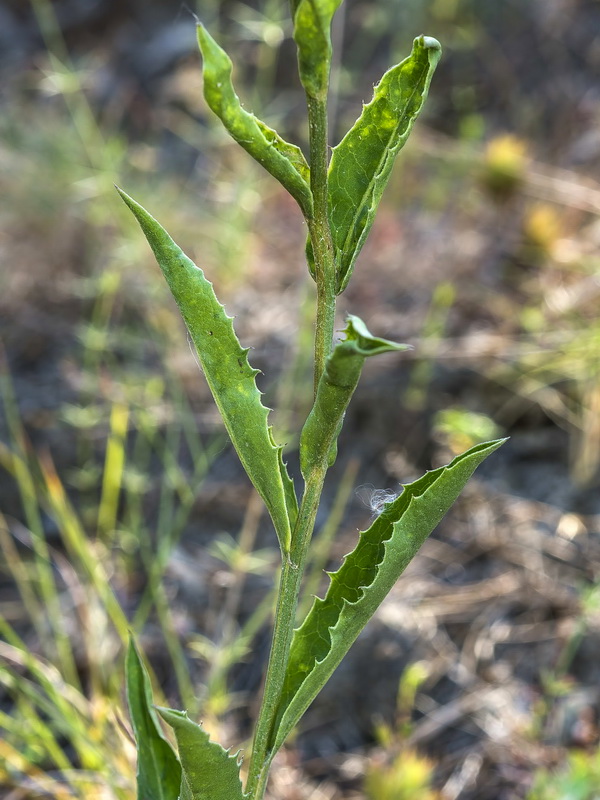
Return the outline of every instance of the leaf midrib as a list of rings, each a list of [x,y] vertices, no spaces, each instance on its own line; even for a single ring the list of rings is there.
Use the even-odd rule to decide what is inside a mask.
[[[386,156],[391,149],[388,144],[384,149],[382,156],[377,165],[377,170],[373,172],[373,177],[369,182],[367,190],[363,193],[363,199],[357,207],[347,234],[346,238],[343,243],[342,253],[346,253],[351,235],[355,228],[357,220],[362,210],[366,204],[364,198],[372,196],[377,180],[377,176],[379,176],[386,160]],[[403,120],[407,115],[406,110],[398,119],[397,124],[388,138],[388,141],[396,136]],[[429,58],[427,65],[423,71],[419,74],[419,82],[422,78],[423,72],[427,73],[429,70]],[[406,104],[408,106],[417,91],[417,87],[415,87]],[[374,103],[377,99],[374,97],[372,101]],[[342,278],[342,283],[345,276],[345,272]]]

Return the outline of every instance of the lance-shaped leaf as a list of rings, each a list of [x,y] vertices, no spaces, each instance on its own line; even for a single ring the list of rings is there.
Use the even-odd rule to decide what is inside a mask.
[[[294,633],[281,703],[273,736],[273,753],[279,748],[340,662],[365,625],[426,539],[452,505],[477,466],[502,444],[504,439],[478,445],[458,456],[448,465],[429,472],[413,483],[406,485],[397,499],[387,505],[369,529],[361,533],[357,546],[345,559],[340,569],[331,575],[331,583],[324,599],[317,598],[300,628]]]
[[[208,734],[198,725],[188,718],[185,712],[164,708],[157,709],[165,721],[173,728],[177,742],[179,755],[182,767],[181,800],[243,800],[248,796],[243,793],[240,778],[240,763],[239,754],[232,755],[217,743],[211,742]]]
[[[242,107],[231,80],[232,62],[223,50],[200,23],[197,28],[199,45],[204,63],[203,70],[204,96],[211,110],[218,116],[229,133],[241,146],[285,187],[296,200],[307,218],[312,215],[312,194],[309,184],[309,167],[300,148],[283,140],[276,132]]]
[[[282,448],[274,443],[268,423],[268,410],[262,403],[255,377],[259,371],[250,366],[247,358],[248,348],[242,348],[233,328],[232,321],[216,297],[212,285],[205,277],[203,272],[183,252],[154,218],[128,195],[119,190],[121,196],[136,218],[152,249],[181,312],[197,351],[204,374],[239,457],[249,477],[264,500],[273,521],[283,553],[288,552],[292,528],[297,512],[297,503],[293,485],[282,460]]]
[[[298,49],[299,75],[306,92],[312,97],[324,99],[328,87],[331,57],[331,39],[330,32],[332,19],[342,0],[292,0],[292,11],[294,22],[294,36]]]
[[[405,350],[408,346],[372,336],[362,319],[349,314],[345,340],[338,343],[327,360],[324,371],[320,379],[314,404],[303,428],[300,439],[300,458],[302,474],[306,479],[314,467],[321,465],[327,459],[330,464],[335,460],[335,446],[341,427],[346,409],[359,380],[365,358],[382,353]]]
[[[149,676],[131,637],[126,658],[126,683],[128,704],[136,741],[138,758],[137,765],[137,800],[178,800],[181,781],[181,766],[172,747],[163,735],[153,704],[152,691]]]
[[[415,39],[411,56],[387,72],[376,87],[372,101],[364,107],[361,116],[342,140],[333,150],[329,171],[329,213],[337,265],[337,292],[342,292],[349,281],[355,260],[363,245],[372,225],[379,202],[389,179],[395,158],[407,139],[426,98],[433,73],[441,55],[441,47],[438,41],[429,37],[422,36]]]

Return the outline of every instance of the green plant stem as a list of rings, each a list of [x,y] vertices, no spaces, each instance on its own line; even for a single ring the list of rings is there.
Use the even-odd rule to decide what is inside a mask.
[[[284,560],[279,587],[271,651],[267,670],[262,704],[256,726],[246,790],[252,800],[261,800],[264,794],[270,764],[275,753],[270,750],[272,735],[281,696],[294,626],[299,594],[307,552],[313,530],[326,470],[322,468],[314,471],[308,479],[292,537],[292,547],[289,556]]]
[[[360,463],[359,459],[353,457],[349,462],[343,474],[337,489],[330,512],[321,530],[312,541],[306,579],[299,607],[299,617],[303,618],[308,612],[318,592],[320,583],[324,574],[327,562],[330,557],[333,539],[339,528],[353,488]]]
[[[281,574],[271,650],[262,703],[255,732],[246,790],[251,800],[263,800],[271,762],[275,753],[272,749],[273,736],[289,655],[305,562],[319,504],[327,467],[319,464],[308,477],[292,538],[291,551],[284,561]],[[311,179],[314,207],[313,216],[307,221],[314,255],[317,296],[314,385],[316,390],[332,346],[335,316],[335,271],[334,252],[328,213],[328,134],[326,97],[308,97]]]
[[[328,206],[328,164],[329,160],[328,141],[327,100],[308,96],[308,108],[310,147],[311,185],[314,206],[313,217],[307,222],[313,250],[317,291],[317,309],[316,320],[314,386],[316,395],[317,386],[332,346],[335,316],[335,273],[334,250],[329,221]]]

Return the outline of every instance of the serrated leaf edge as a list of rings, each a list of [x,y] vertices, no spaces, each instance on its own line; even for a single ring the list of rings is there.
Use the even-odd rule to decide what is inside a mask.
[[[243,757],[241,748],[233,754],[231,754],[232,746],[225,748],[218,742],[212,739],[209,733],[202,727],[202,723],[197,723],[189,717],[187,711],[181,711],[165,707],[153,706],[154,710],[158,712],[163,720],[175,730],[167,718],[169,714],[173,714],[181,718],[195,726],[206,738],[206,743],[211,746],[218,747],[226,756],[231,761],[235,761],[236,766],[239,770],[243,761]],[[242,797],[245,800],[251,796],[243,792],[242,782],[240,777],[240,788],[242,792]]]
[[[251,374],[252,385],[258,397],[258,404],[269,441],[275,453],[278,466],[279,484],[287,513],[287,527],[281,530],[281,524],[272,510],[268,494],[255,484],[257,490],[267,506],[277,532],[282,552],[288,552],[291,541],[291,532],[297,511],[297,500],[295,509],[289,507],[291,495],[295,495],[295,490],[283,459],[283,445],[276,444],[268,420],[271,409],[263,404],[262,399],[264,395],[256,383],[256,376],[262,371],[252,367],[248,359],[249,347],[242,347],[233,325],[234,317],[227,314],[225,307],[219,300],[215,293],[213,284],[206,276],[203,270],[190,259],[162,226],[147,210],[116,185],[117,192],[133,213],[147,238],[149,237],[141,223],[146,217],[160,229],[168,239],[169,247],[174,255],[185,260],[192,267],[197,270],[210,289],[215,301],[228,323],[232,338],[239,348],[245,364]],[[196,348],[203,372],[230,438],[247,473],[251,477],[253,471],[243,451],[238,448],[228,420],[228,416],[222,407],[217,390],[203,366],[203,354]],[[189,330],[188,315],[179,300],[174,297]],[[271,479],[274,483],[276,479],[274,474]],[[152,241],[148,241],[154,252]]]
[[[358,606],[364,599],[367,593],[381,577],[381,568],[385,562],[388,549],[392,542],[396,528],[414,503],[435,485],[437,481],[449,469],[477,452],[495,445],[488,455],[500,446],[507,439],[501,439],[490,442],[484,442],[459,455],[448,464],[426,472],[414,482],[402,486],[403,490],[394,501],[386,504],[381,514],[385,514],[392,504],[405,497],[407,490],[413,490],[399,518],[390,525],[390,534],[378,544],[382,547],[382,557],[373,567],[374,576],[372,582],[357,587],[359,594],[356,600],[352,601],[344,597],[335,622],[327,627],[327,633],[329,640],[327,651],[321,660],[317,657],[279,715],[279,725],[275,727],[275,736],[272,752],[277,752],[290,732],[282,726],[287,712],[309,676],[330,657],[333,648],[335,632],[344,625],[348,616],[356,617],[351,608]],[[294,634],[300,634],[305,625],[309,623],[310,617],[314,608],[325,604],[331,583],[343,569],[348,558],[356,552],[372,526],[360,532],[358,541],[353,549],[345,555],[339,568],[333,572],[327,571],[330,583],[324,598],[316,597],[311,608],[300,626],[294,630]],[[303,710],[297,716],[301,716],[313,700],[309,699],[303,706]],[[418,494],[414,489],[421,489]]]
[[[369,190],[364,194],[369,196],[369,206],[366,212],[366,220],[347,267],[341,272],[342,260],[348,248],[348,244],[352,237],[361,208],[357,207],[342,247],[336,249],[336,257],[338,261],[338,277],[336,293],[341,294],[345,289],[350,279],[355,261],[362,248],[369,233],[378,201],[374,208],[373,203],[376,187],[388,163],[394,160],[406,142],[421,111],[427,97],[433,73],[431,55],[432,51],[438,53],[442,50],[437,40],[421,35],[414,40],[411,54],[405,59],[385,72],[378,84],[374,88],[373,97],[367,104],[363,104],[361,114],[354,124],[338,144],[333,149],[328,172],[330,179],[336,166],[336,154],[343,145],[348,141],[360,124],[364,113],[378,101],[377,91],[382,82],[395,70],[407,63],[413,58],[417,43],[421,44],[429,51],[427,65],[424,69],[425,77],[429,72],[429,77],[420,93],[422,100],[419,108],[409,121],[407,128],[394,147],[385,150],[369,184]],[[402,114],[389,138],[392,139],[404,118]],[[437,48],[425,43],[429,40],[436,43]],[[417,85],[412,93],[411,100],[418,90]],[[332,197],[330,192],[330,203]]]

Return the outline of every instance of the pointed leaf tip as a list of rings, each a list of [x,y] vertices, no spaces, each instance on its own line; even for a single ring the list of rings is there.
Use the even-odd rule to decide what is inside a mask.
[[[119,190],[121,196],[136,218],[151,247],[181,312],[197,352],[203,372],[233,444],[248,475],[265,502],[275,526],[282,551],[289,552],[292,523],[297,507],[293,485],[281,460],[280,448],[274,443],[268,429],[268,411],[262,403],[255,377],[256,373],[249,363],[247,357],[248,349],[242,348],[234,330],[232,321],[217,298],[212,285],[206,278],[202,270],[188,258],[162,227],[145,209],[123,191]]]
[[[344,340],[338,343],[326,361],[325,369],[320,379],[314,404],[302,430],[300,440],[300,460],[302,473],[306,480],[313,468],[323,465],[326,460],[330,467],[335,460],[337,452],[336,444],[342,425],[346,409],[358,383],[365,358],[389,352],[405,350],[407,346],[373,336],[363,321],[358,317],[349,314]]]
[[[178,800],[181,781],[181,767],[173,749],[162,733],[152,701],[152,693],[149,676],[134,641],[131,636],[126,658],[126,684],[128,704],[135,736],[138,757],[137,766],[137,795],[139,800]]]
[[[354,315],[348,315],[347,320],[347,325],[344,331],[346,336],[345,341],[354,343],[354,346],[357,352],[366,357],[381,354],[385,352],[400,352],[408,349],[412,349],[410,345],[395,342],[378,337],[373,336],[362,319]]]
[[[379,202],[389,179],[396,156],[404,145],[424,104],[435,69],[441,55],[441,45],[434,37],[420,36],[414,40],[411,56],[386,72],[375,89],[372,100],[364,106],[360,117],[351,129],[333,150],[329,171],[329,214],[336,258],[337,280],[337,292],[341,294],[350,279],[355,261],[371,229]]]

